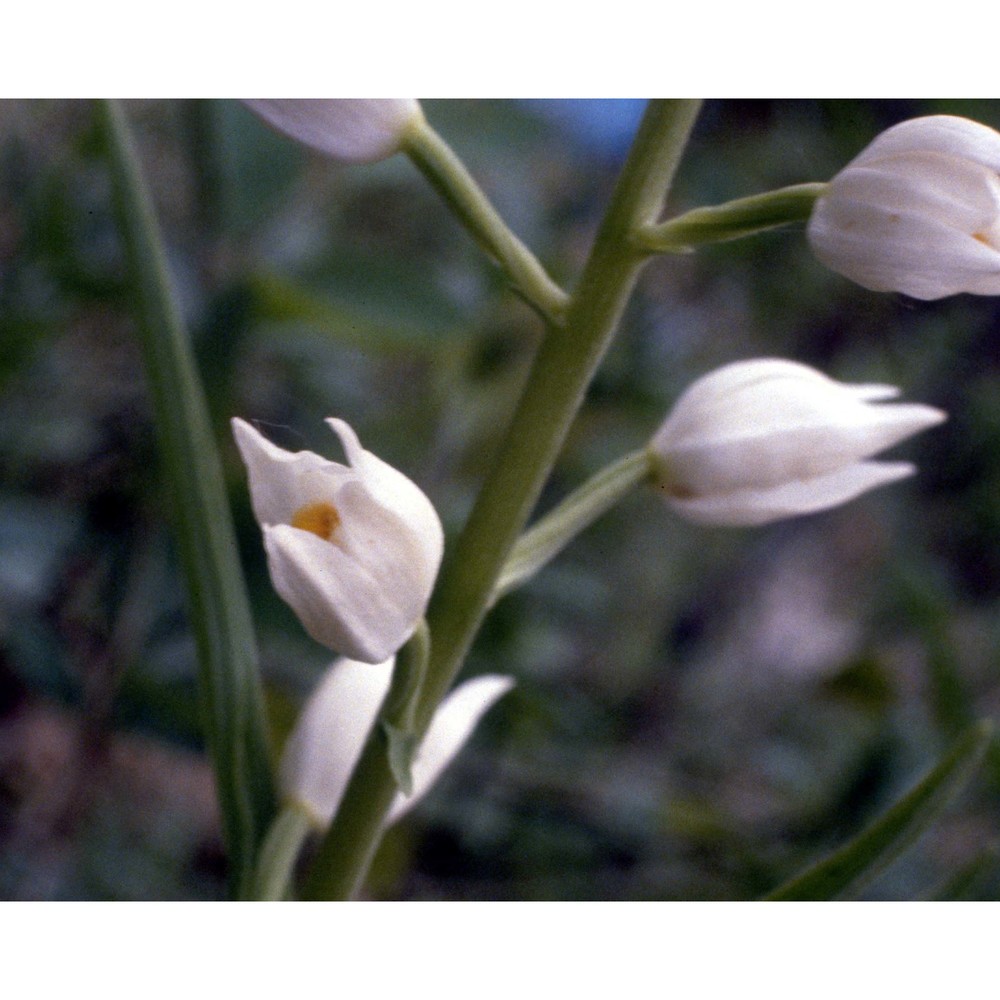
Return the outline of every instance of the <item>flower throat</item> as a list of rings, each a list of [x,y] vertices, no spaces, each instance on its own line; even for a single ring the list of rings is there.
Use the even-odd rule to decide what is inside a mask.
[[[336,508],[328,502],[314,502],[300,507],[294,514],[291,521],[292,527],[310,532],[330,542],[334,533],[342,521]]]

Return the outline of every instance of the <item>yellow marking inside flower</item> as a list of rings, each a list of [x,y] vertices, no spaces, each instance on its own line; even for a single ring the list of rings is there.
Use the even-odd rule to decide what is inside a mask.
[[[332,540],[333,535],[341,521],[338,511],[332,504],[325,502],[314,502],[301,507],[294,513],[290,526],[310,532],[328,541]]]

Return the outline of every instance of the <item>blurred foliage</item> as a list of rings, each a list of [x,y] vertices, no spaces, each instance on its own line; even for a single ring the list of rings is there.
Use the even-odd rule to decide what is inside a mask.
[[[936,761],[966,723],[1000,709],[1000,300],[965,296],[929,304],[865,291],[826,271],[811,257],[801,231],[788,230],[651,263],[541,503],[547,508],[596,469],[647,440],[686,383],[723,362],[760,355],[788,355],[846,380],[900,384],[907,398],[946,408],[951,421],[904,446],[920,474],[832,512],[747,532],[695,529],[674,519],[651,494],[630,497],[526,588],[504,599],[490,617],[466,670],[511,672],[519,679],[427,801],[385,839],[370,882],[377,899],[748,899],[767,892],[863,827]],[[220,898],[225,880],[209,771],[200,747],[192,652],[104,168],[87,102],[0,102],[0,897],[19,899]],[[494,451],[541,330],[403,156],[369,168],[338,169],[273,134],[235,102],[128,103],[214,414],[261,642],[273,722],[279,738],[326,659],[272,591],[227,421],[235,414],[258,422],[279,445],[337,454],[322,418],[346,417],[368,447],[412,476],[435,502],[450,534],[460,526]],[[636,106],[556,102],[429,101],[427,116],[470,166],[505,218],[562,282],[573,283],[626,150]],[[1000,127],[1000,101],[708,101],[671,199],[671,212],[832,175],[879,131],[904,118],[944,110]],[[993,751],[984,774],[943,818],[867,890],[867,899],[997,898],[1000,759]]]

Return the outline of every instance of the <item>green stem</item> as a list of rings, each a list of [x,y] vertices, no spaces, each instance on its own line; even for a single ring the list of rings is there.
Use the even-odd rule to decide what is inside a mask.
[[[421,117],[407,133],[402,147],[429,182],[445,200],[478,243],[497,261],[517,291],[550,323],[558,323],[564,314],[569,297],[550,277],[534,255],[508,228],[461,161],[438,133]]]
[[[543,487],[591,380],[609,347],[646,257],[634,244],[634,233],[659,215],[700,106],[698,101],[651,101],[620,176],[563,327],[553,328],[542,342],[499,455],[483,485],[472,512],[441,577],[428,617],[434,643],[420,718],[425,724],[456,676],[489,605],[497,578]]]
[[[650,458],[647,449],[630,453],[600,471],[520,536],[512,550],[495,585],[492,603],[529,579],[562,551],[568,543],[619,502],[650,475]]]
[[[653,101],[647,109],[563,325],[552,327],[541,345],[501,451],[481,489],[469,519],[442,574],[428,617],[433,644],[418,716],[419,731],[425,731],[434,710],[454,681],[490,604],[497,578],[542,489],[588,386],[611,341],[647,254],[634,244],[634,232],[658,217],[699,108],[698,101]],[[320,848],[305,891],[310,898],[350,898],[358,889],[376,845],[356,841],[369,835],[374,824],[361,822],[362,815],[378,810],[377,830],[395,792],[395,784],[379,740],[369,738],[337,815]]]
[[[305,840],[315,828],[309,815],[293,802],[284,806],[273,823],[262,846],[255,875],[251,898],[257,901],[281,901],[287,897],[295,865]]]
[[[354,897],[370,865],[380,839],[386,816],[398,790],[396,778],[391,765],[385,733],[381,726],[374,726],[368,737],[332,823],[318,850],[304,887],[303,898],[314,900],[347,900]]]
[[[645,227],[639,235],[640,243],[651,252],[675,252],[687,250],[701,244],[732,240],[784,225],[808,220],[816,200],[822,195],[827,186],[823,183],[805,183],[731,201],[718,206],[695,209],[662,223]]]
[[[211,431],[204,393],[174,296],[156,220],[121,108],[115,102],[98,102],[99,119],[107,147],[120,228],[133,284],[136,316],[152,400],[164,477],[168,487],[199,663],[199,694],[207,744],[213,763],[234,894],[244,894],[249,887],[257,849],[275,809],[272,761],[251,616],[238,556],[220,463]]]

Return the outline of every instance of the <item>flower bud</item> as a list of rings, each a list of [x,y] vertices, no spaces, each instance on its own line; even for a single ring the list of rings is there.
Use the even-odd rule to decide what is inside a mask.
[[[330,666],[307,701],[285,746],[279,768],[279,782],[282,797],[303,809],[320,830],[332,820],[390,685],[394,660],[372,665],[341,658]],[[398,793],[391,807],[387,822],[395,822],[422,798],[467,741],[482,715],[514,685],[511,678],[485,674],[462,684],[444,699],[434,716],[412,766],[413,792],[408,796]]]
[[[423,117],[419,103],[413,99],[252,99],[244,102],[271,126],[304,144],[342,163],[372,163],[389,157],[400,149],[404,136],[412,124]]]
[[[871,456],[946,418],[942,411],[920,404],[876,404],[899,394],[891,385],[844,385],[805,365],[779,359],[762,359],[731,363],[699,379],[683,393],[649,445],[656,479],[672,508],[683,517],[702,524],[733,526],[756,525],[839,506],[868,490],[912,474],[916,470],[910,463],[867,461]]]
[[[1000,293],[1000,132],[964,118],[942,115],[909,120],[885,131],[833,178],[824,194],[817,200],[808,225],[808,239],[817,258],[826,266],[873,291],[899,291],[919,299],[931,300],[962,292],[987,295]]]
[[[408,640],[425,611],[443,553],[443,532],[436,512],[424,493],[402,473],[363,449],[350,426],[337,418],[326,421],[341,439],[349,464],[341,465],[307,451],[292,453],[274,446],[246,422],[235,418],[231,425],[247,470],[253,511],[262,529],[273,585],[315,640],[338,653],[369,663],[380,663],[392,655]]]

